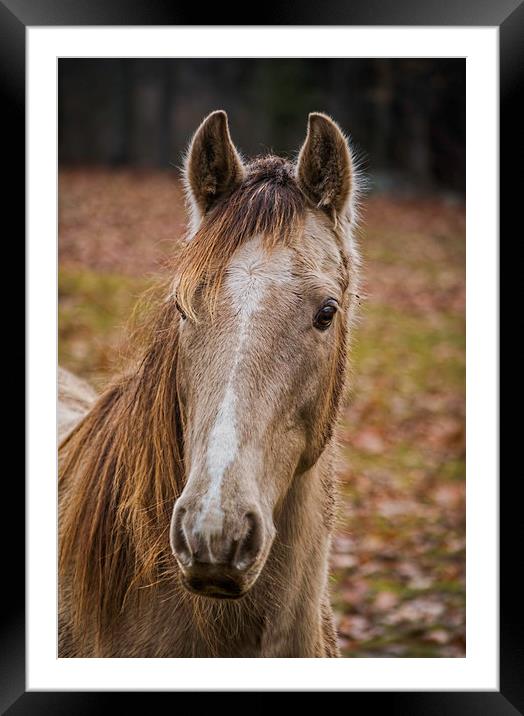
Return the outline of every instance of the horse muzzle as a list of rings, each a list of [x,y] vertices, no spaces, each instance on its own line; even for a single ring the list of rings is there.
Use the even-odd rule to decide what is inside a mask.
[[[198,511],[191,510],[179,501],[174,511],[171,527],[171,547],[182,573],[182,583],[191,592],[203,596],[220,599],[239,599],[251,588],[259,574],[263,561],[265,538],[265,532],[261,517],[255,509],[246,510],[234,515],[222,515],[218,518],[203,519]]]
[[[197,595],[218,599],[239,599],[248,591],[249,587],[245,585],[245,581],[242,575],[235,574],[235,572],[222,565],[211,565],[195,562],[189,571],[182,569],[182,584],[189,591]]]

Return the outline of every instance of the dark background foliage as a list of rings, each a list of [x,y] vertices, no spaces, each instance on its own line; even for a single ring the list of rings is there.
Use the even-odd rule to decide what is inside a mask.
[[[308,111],[323,111],[335,117],[345,131],[350,133],[363,151],[376,189],[434,189],[465,192],[465,60],[459,59],[147,59],[68,59],[59,61],[59,154],[61,164],[103,164],[113,166],[167,167],[170,160],[177,164],[195,127],[210,110],[222,108],[229,112],[233,136],[240,149],[250,156],[270,150],[291,155],[303,140]]]

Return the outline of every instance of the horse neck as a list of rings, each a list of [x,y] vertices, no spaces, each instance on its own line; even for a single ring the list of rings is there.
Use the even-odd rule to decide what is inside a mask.
[[[259,579],[261,589],[256,595],[268,605],[268,617],[261,645],[262,655],[268,657],[306,657],[325,656],[323,626],[323,604],[327,603],[328,558],[335,505],[335,493],[334,472],[332,468],[332,450],[330,446],[314,466],[306,472],[295,475],[276,521],[277,535],[265,570]]]
[[[331,448],[329,448],[312,468],[306,472],[295,475],[277,520],[277,536],[275,542],[275,550],[286,566],[284,577],[287,585],[288,596],[292,599],[303,586],[307,586],[311,599],[319,601],[326,586],[328,552],[335,511],[335,487]],[[303,599],[303,594],[298,598]]]

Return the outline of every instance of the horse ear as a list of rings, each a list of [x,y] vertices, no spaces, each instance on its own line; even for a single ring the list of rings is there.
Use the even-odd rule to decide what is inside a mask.
[[[222,110],[217,110],[207,116],[195,132],[188,151],[185,168],[185,179],[191,196],[200,214],[205,214],[219,198],[231,190],[241,182],[244,176],[244,168],[240,157],[230,137],[227,114]]]
[[[350,198],[352,189],[352,162],[348,142],[337,124],[325,114],[319,113],[310,113],[308,119],[308,125],[307,136],[299,154],[297,166],[297,180],[302,190],[319,208],[323,208],[330,214],[335,216],[343,212]]]

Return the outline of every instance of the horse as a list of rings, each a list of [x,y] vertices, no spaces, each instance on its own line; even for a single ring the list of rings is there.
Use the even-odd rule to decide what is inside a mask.
[[[219,109],[206,117],[194,134],[184,159],[183,172],[189,211],[188,233],[148,314],[134,362],[97,397],[87,384],[62,370],[60,376],[59,513],[59,657],[340,657],[329,591],[329,554],[337,507],[336,448],[335,426],[347,385],[349,350],[358,300],[359,256],[356,233],[360,173],[350,143],[336,122],[322,112],[309,114],[305,140],[295,162],[269,154],[246,161],[231,139],[227,114]]]

